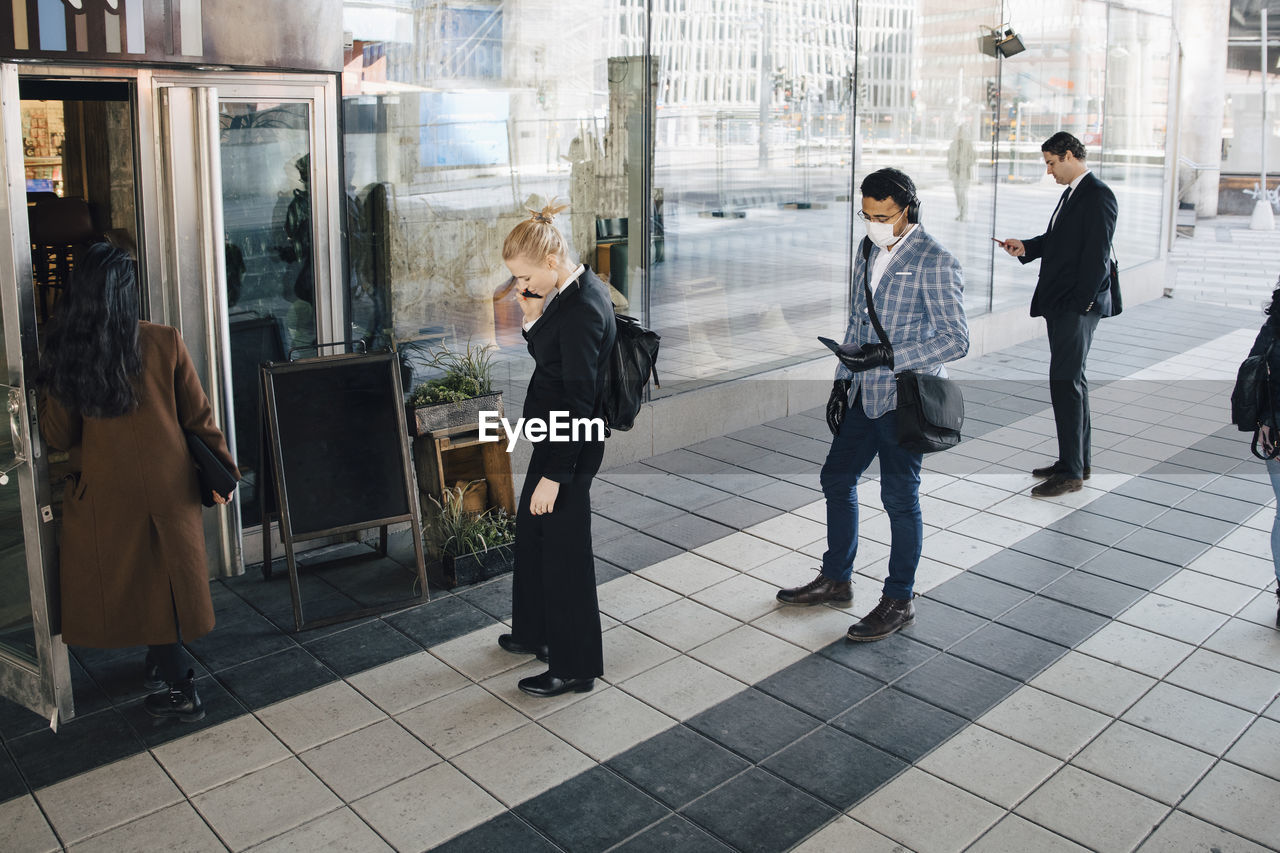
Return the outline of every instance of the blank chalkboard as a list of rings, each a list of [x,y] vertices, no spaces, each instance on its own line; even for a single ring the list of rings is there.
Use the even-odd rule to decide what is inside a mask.
[[[366,355],[343,355],[306,359],[290,363],[265,365],[262,369],[271,444],[285,536],[299,540],[415,519],[418,515],[399,378],[399,364],[393,353]]]

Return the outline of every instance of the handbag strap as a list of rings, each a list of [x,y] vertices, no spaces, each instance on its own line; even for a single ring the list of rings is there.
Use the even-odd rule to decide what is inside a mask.
[[[862,282],[869,316],[874,329],[883,345],[891,347],[889,339],[885,332],[876,312],[872,293],[869,286],[869,272],[870,266],[869,259],[871,244],[870,239],[864,236],[861,247],[861,252],[864,263],[864,274]]]

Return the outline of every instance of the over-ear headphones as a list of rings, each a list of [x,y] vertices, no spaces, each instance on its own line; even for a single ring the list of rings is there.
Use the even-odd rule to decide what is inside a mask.
[[[921,203],[913,188],[909,189],[889,174],[887,170],[882,170],[884,177],[896,186],[905,194],[910,196],[906,209],[907,221],[911,224],[918,224],[920,220],[920,213]]]

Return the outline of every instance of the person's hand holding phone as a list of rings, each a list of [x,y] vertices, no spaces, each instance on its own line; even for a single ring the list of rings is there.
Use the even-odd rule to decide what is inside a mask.
[[[1025,247],[1022,241],[1012,238],[1002,240],[993,237],[991,239],[1011,256],[1016,258],[1025,256]]]
[[[514,291],[516,299],[524,315],[524,323],[527,325],[540,318],[546,302],[545,298],[529,290],[521,283],[517,281]]]

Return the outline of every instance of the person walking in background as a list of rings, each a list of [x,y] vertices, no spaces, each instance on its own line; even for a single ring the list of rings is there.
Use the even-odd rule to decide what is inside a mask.
[[[967,198],[970,184],[973,178],[973,170],[977,157],[974,147],[966,135],[964,125],[957,125],[956,134],[948,149],[947,162],[948,174],[953,185],[957,208],[956,221],[967,221],[968,205]]]
[[[1006,252],[1024,264],[1041,259],[1038,281],[1030,304],[1031,317],[1045,317],[1050,349],[1049,383],[1059,449],[1055,463],[1032,470],[1033,477],[1045,479],[1030,491],[1035,497],[1054,497],[1079,490],[1090,475],[1091,434],[1086,361],[1098,320],[1112,315],[1109,261],[1118,208],[1113,191],[1087,168],[1084,144],[1068,132],[1057,132],[1040,146],[1048,174],[1065,187],[1045,233],[1035,238],[996,240]]]
[[[144,686],[166,689],[145,698],[145,709],[153,716],[191,722],[202,718],[205,710],[181,642],[202,637],[215,626],[206,564],[201,493],[185,433],[197,435],[232,472],[236,468],[178,330],[138,320],[139,296],[134,262],[129,254],[102,242],[89,247],[79,258],[46,337],[41,360],[39,418],[40,431],[49,446],[68,451],[72,472],[66,483],[60,549],[62,639],[69,644],[103,649],[147,645]],[[215,503],[226,504],[230,495],[212,494]]]
[[[827,423],[834,437],[820,476],[827,512],[827,546],[817,578],[802,587],[779,590],[777,600],[790,605],[813,605],[829,602],[848,607],[852,602],[851,578],[858,545],[858,480],[878,455],[882,504],[890,519],[891,543],[888,572],[879,604],[846,632],[849,641],[879,640],[914,622],[913,586],[922,550],[923,526],[918,494],[923,456],[897,445],[895,371],[909,370],[945,375],[944,363],[964,357],[970,340],[963,305],[963,277],[959,262],[919,225],[919,202],[912,179],[897,169],[886,168],[868,175],[861,184],[862,212],[868,235],[855,262],[852,310],[844,341],[837,354],[840,361],[827,409]],[[869,318],[867,291],[890,344],[882,343]]]
[[[591,690],[603,670],[602,642],[591,537],[590,487],[603,459],[604,442],[583,437],[581,441],[539,441],[534,447],[517,507],[513,599],[512,633],[499,636],[499,645],[510,653],[533,654],[549,664],[546,673],[520,680],[519,689],[532,695],[548,697]],[[517,225],[504,241],[502,256],[515,281],[514,289],[524,316],[523,332],[535,364],[523,407],[523,418],[549,420],[552,412],[568,413],[570,419],[602,417],[605,368],[617,335],[609,289],[590,269],[570,259],[566,241],[552,221],[564,207],[552,204]]]
[[[1280,400],[1280,287],[1276,287],[1265,313],[1268,318],[1263,324],[1248,355],[1252,356],[1267,355],[1272,386],[1269,395],[1263,395],[1261,402],[1266,406],[1257,413],[1262,424],[1259,435],[1261,448],[1268,456],[1272,455],[1280,438],[1271,428],[1280,414],[1269,407],[1268,402]],[[1265,464],[1277,501],[1276,516],[1273,521],[1271,533],[1271,549],[1277,585],[1277,608],[1276,627],[1280,629],[1280,460],[1269,458]]]

